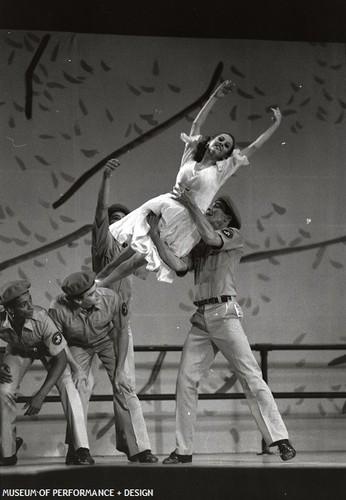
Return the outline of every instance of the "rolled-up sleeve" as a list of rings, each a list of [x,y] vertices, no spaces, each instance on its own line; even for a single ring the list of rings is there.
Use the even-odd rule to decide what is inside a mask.
[[[55,356],[65,349],[67,344],[62,334],[53,320],[49,317],[47,313],[40,321],[41,332],[43,337],[43,341],[47,348],[50,355]]]
[[[221,229],[223,230],[218,230],[217,232],[221,237],[223,242],[223,246],[220,249],[220,251],[225,250],[223,251],[231,250],[239,248],[242,248],[244,244],[243,239],[243,237],[239,230],[235,228],[227,227],[229,228]]]

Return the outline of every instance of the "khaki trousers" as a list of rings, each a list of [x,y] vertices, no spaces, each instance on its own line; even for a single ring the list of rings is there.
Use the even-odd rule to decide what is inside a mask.
[[[134,358],[132,334],[129,330],[129,343],[128,352],[125,364],[125,368],[131,382],[131,390],[124,390],[121,396],[115,389],[114,381],[116,366],[116,355],[114,351],[113,342],[109,339],[96,346],[85,348],[74,346],[69,347],[76,361],[89,377],[89,373],[95,379],[97,375],[97,365],[93,360],[96,354],[106,370],[112,386],[115,423],[116,447],[119,451],[124,452],[128,458],[150,448],[150,443],[146,427],[140,402],[135,391]],[[91,393],[91,390],[85,391],[80,390],[80,395],[86,418],[88,413],[88,406]],[[92,386],[92,382],[89,379],[88,387]]]
[[[176,391],[176,453],[189,455],[193,454],[193,443],[197,409],[199,380],[210,366],[219,351],[224,355],[241,384],[250,410],[263,437],[268,445],[278,440],[288,439],[288,433],[269,387],[263,380],[261,371],[251,349],[247,338],[241,325],[242,312],[240,306],[233,300],[226,303],[200,306],[191,319],[192,326],[184,345],[178,375]]]
[[[9,383],[0,384],[0,455],[3,457],[9,457],[16,453],[16,400],[22,379],[33,363],[33,359],[10,354],[4,354],[3,363],[9,366],[13,381]],[[59,392],[69,431],[72,437],[75,448],[84,447],[89,448],[88,439],[86,429],[84,422],[84,413],[80,397],[76,388],[73,383],[69,367],[66,368],[56,385]],[[45,367],[48,368],[49,362],[44,358],[42,361]]]

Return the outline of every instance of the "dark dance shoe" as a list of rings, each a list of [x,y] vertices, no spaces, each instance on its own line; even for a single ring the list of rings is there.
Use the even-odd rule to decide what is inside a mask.
[[[17,437],[16,440],[16,455],[23,444],[23,438],[19,437]]]
[[[18,459],[16,454],[13,455],[9,457],[0,457],[0,467],[7,466],[12,466],[16,465]]]
[[[177,454],[174,450],[168,457],[164,459],[162,463],[165,464],[172,464],[187,463],[191,463],[192,461],[192,455],[183,455]]]
[[[0,466],[11,466],[16,465],[18,459],[17,457],[17,453],[23,443],[23,439],[21,437],[17,437],[16,440],[16,453],[13,455],[9,457],[0,457]]]
[[[81,447],[76,450],[72,456],[72,452],[69,457],[69,450],[66,457],[66,464],[69,465],[94,465],[95,461],[91,456],[88,448],[85,448]]]
[[[296,455],[296,451],[288,440],[281,440],[283,441],[279,441],[276,443],[279,449],[280,456],[283,461],[287,461],[293,459]]]
[[[130,463],[131,462],[144,463],[156,463],[158,462],[158,458],[153,454],[152,454],[151,450],[146,450],[144,451],[139,453],[129,458]]]
[[[68,465],[74,465],[75,455],[75,451],[73,445],[70,444],[68,447],[68,450],[66,455],[65,464]]]

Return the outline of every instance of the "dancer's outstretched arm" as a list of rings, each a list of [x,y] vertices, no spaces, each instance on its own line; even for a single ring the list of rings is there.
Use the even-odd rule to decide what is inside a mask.
[[[95,216],[92,228],[92,247],[91,251],[92,255],[92,267],[95,272],[99,272],[101,270],[104,263],[104,258],[106,250],[109,244],[109,236],[108,232],[109,224],[109,218],[108,214],[109,202],[110,180],[112,173],[120,164],[117,159],[111,159],[106,164],[104,168],[101,182],[98,194]]]
[[[252,143],[245,149],[241,150],[240,154],[249,158],[253,154],[259,149],[261,148],[263,144],[269,140],[269,139],[274,133],[280,125],[282,116],[279,108],[271,108],[273,112],[273,116],[272,118],[274,122],[267,130],[263,133]]]
[[[119,160],[115,159],[110,159],[106,164],[103,173],[102,179],[99,190],[98,194],[96,210],[95,215],[95,221],[98,222],[103,220],[105,216],[108,216],[109,198],[109,193],[110,189],[109,182],[112,173],[120,164]]]
[[[215,90],[208,100],[204,105],[194,120],[191,127],[190,134],[191,136],[200,134],[201,127],[205,121],[215,103],[220,99],[221,99],[231,92],[233,91],[234,85],[230,80],[226,80]]]

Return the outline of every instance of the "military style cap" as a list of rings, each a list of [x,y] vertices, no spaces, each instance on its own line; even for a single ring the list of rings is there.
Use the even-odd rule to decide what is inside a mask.
[[[230,197],[230,196],[226,195],[222,195],[218,197],[213,201],[213,204],[218,201],[220,201],[225,205],[228,210],[225,212],[232,216],[232,219],[230,223],[230,227],[233,227],[239,229],[241,228],[241,219],[240,214],[236,206]]]
[[[119,204],[114,204],[108,207],[108,216],[110,217],[113,212],[121,212],[127,215],[131,212],[130,211],[126,206]]]
[[[72,274],[65,279],[61,287],[65,294],[71,297],[78,296],[82,294],[88,290],[92,287],[95,281],[96,273],[92,271],[77,272]]]
[[[7,283],[1,287],[0,292],[0,305],[4,305],[9,302],[25,293],[30,288],[31,284],[28,280],[17,280],[13,281]]]

